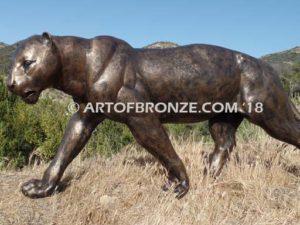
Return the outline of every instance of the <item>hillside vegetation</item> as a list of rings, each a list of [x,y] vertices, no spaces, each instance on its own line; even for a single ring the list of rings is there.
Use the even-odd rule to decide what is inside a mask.
[[[0,42],[0,49],[5,47],[8,46],[8,45],[2,42]]]
[[[12,56],[14,49],[15,51],[16,46],[14,45],[10,45],[0,44],[3,47],[0,47],[0,74],[7,74],[9,70],[11,63]]]
[[[262,59],[272,65],[274,69],[278,71],[280,75],[281,74],[285,74],[291,72],[291,71],[296,65],[300,63],[300,47],[296,47],[289,50],[284,51],[276,53],[273,53],[262,57]]]
[[[284,86],[291,96],[299,96],[300,94],[300,75],[299,77],[300,71],[300,47],[296,47],[282,52],[281,52],[270,54],[262,57],[262,61],[263,60],[270,64],[279,74],[284,85]]]

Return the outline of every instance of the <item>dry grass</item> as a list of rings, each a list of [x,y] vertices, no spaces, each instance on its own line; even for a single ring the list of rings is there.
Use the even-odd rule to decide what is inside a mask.
[[[203,225],[222,224],[255,225],[300,224],[300,152],[294,150],[293,146],[283,146],[277,141],[259,131],[258,139],[248,144],[238,139],[238,145],[228,165],[217,180],[203,179],[202,173],[203,168],[201,151],[209,152],[212,148],[212,143],[196,142],[192,140],[173,141],[174,146],[184,161],[191,180],[191,189],[187,196],[180,200],[175,199],[173,192],[163,192],[160,188],[165,179],[162,168],[146,153],[138,151],[135,146],[130,146],[121,153],[110,159],[97,158],[81,161],[76,159],[68,169],[60,187],[62,191],[49,198],[34,200],[26,198],[19,192],[19,185],[28,179],[34,177],[40,177],[45,167],[27,168],[19,172],[5,171],[0,173],[0,225],[16,224],[25,225],[29,224],[76,225],[82,224],[97,225],[103,224],[142,225],[147,224],[156,225],[188,225],[199,224]]]

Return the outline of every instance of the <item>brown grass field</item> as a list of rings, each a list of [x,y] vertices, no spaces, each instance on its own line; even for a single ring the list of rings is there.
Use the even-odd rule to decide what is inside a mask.
[[[109,159],[99,157],[82,160],[76,159],[67,170],[58,191],[52,197],[34,200],[24,197],[19,190],[21,183],[33,177],[40,178],[46,165],[25,168],[21,171],[0,171],[0,225],[7,225],[15,224],[24,225],[110,225],[114,224],[123,225],[266,225],[300,225],[300,152],[290,145],[284,145],[266,135],[261,130],[257,129],[257,137],[253,140],[248,142],[238,137],[237,146],[230,160],[219,177],[215,180],[208,178],[204,179],[202,174],[204,153],[211,151],[214,143],[195,142],[192,138],[188,140],[172,140],[174,147],[185,163],[191,182],[191,188],[188,194],[181,200],[177,200],[172,192],[164,192],[160,189],[165,180],[164,172],[161,166],[150,156],[135,145],[128,146],[120,153]]]

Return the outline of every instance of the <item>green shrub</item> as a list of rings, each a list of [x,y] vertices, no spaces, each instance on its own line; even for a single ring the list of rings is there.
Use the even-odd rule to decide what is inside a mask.
[[[93,155],[98,154],[106,156],[110,156],[115,153],[119,151],[128,144],[133,142],[134,138],[129,130],[126,125],[109,120],[105,120],[96,128],[90,140],[85,148],[85,152],[84,157],[88,157]]]
[[[6,87],[2,78],[0,81],[0,90],[1,94],[0,103],[0,114],[1,118],[0,127],[0,167],[12,167],[17,168],[21,167],[28,162],[29,157],[32,153],[42,160],[48,160],[53,156],[62,136],[68,118],[62,105],[49,99],[41,99],[36,105],[27,105],[20,99],[13,95],[7,93]]]
[[[288,91],[292,97],[295,93],[294,92],[298,93],[299,95],[300,89],[300,63],[298,63],[294,65],[291,71],[283,75],[281,79],[283,86],[287,92]]]
[[[165,126],[169,134],[176,138],[177,139],[181,139],[192,138],[197,141],[201,140],[206,141],[210,140],[210,135],[208,127],[208,121],[205,121],[205,122],[189,124],[168,124]]]
[[[246,142],[253,140],[258,140],[263,131],[258,126],[251,123],[246,119],[244,119],[240,126],[239,126],[236,134],[237,138],[237,139],[242,140]]]

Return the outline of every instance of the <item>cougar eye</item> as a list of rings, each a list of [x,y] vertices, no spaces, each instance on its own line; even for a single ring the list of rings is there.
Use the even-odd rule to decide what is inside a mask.
[[[23,66],[24,70],[27,70],[29,68],[31,64],[35,62],[35,60],[26,60],[23,62]]]

